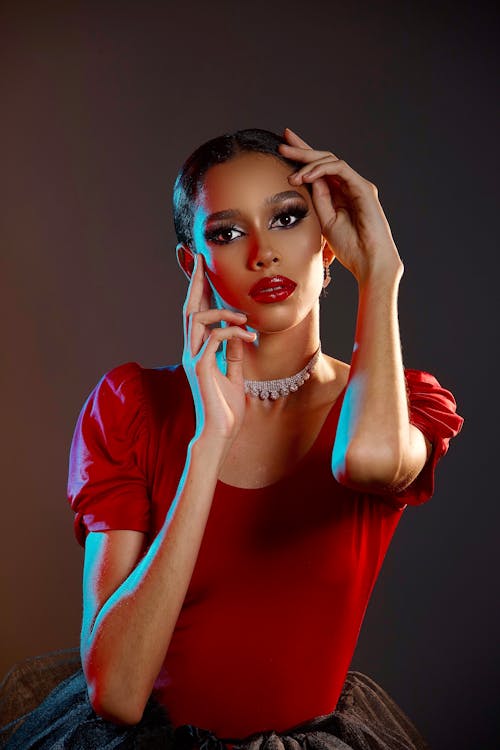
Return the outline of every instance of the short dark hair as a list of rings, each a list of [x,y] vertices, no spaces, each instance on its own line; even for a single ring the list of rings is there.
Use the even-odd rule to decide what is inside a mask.
[[[283,156],[278,149],[279,143],[286,143],[284,138],[271,131],[257,128],[251,128],[224,134],[209,140],[198,147],[186,160],[179,171],[174,183],[173,194],[173,214],[174,226],[178,242],[186,245],[194,250],[193,226],[194,212],[194,204],[206,173],[210,167],[226,162],[242,153],[253,152],[268,154],[278,159],[296,170],[303,166],[302,162],[291,160]],[[311,183],[305,183],[306,188],[312,195],[312,187]]]

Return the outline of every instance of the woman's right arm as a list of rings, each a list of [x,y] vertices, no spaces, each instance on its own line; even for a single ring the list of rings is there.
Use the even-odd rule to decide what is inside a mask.
[[[242,372],[243,341],[252,341],[255,335],[242,328],[243,318],[232,311],[208,309],[209,290],[204,277],[203,264],[199,259],[192,276],[184,309],[185,337],[183,363],[192,391],[196,409],[196,432],[188,447],[185,466],[176,495],[163,525],[144,556],[144,536],[141,532],[123,531],[90,532],[86,538],[84,576],[84,606],[81,637],[81,655],[91,703],[95,711],[104,718],[117,723],[134,724],[140,721],[155,681],[163,663],[190,583],[209,514],[219,471],[228,450],[241,425],[245,405],[244,384]],[[221,374],[216,361],[216,351],[222,340],[226,340],[227,374]],[[206,326],[222,320],[228,323],[227,327],[210,329]]]

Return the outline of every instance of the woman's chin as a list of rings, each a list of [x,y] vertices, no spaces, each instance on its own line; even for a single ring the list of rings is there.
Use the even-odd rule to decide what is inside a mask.
[[[307,311],[302,315],[296,310],[281,310],[279,311],[275,309],[256,313],[247,312],[248,317],[246,322],[246,326],[262,334],[274,334],[290,330],[302,323],[307,316]]]

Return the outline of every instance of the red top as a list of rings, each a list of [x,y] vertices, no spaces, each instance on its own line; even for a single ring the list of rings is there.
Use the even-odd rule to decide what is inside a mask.
[[[368,602],[393,533],[407,505],[421,505],[434,494],[434,468],[465,420],[457,414],[455,398],[430,373],[405,368],[411,420],[433,443],[433,452],[419,476],[401,493],[378,495],[354,491],[339,484],[331,473],[331,456],[344,389],[332,407],[313,446],[285,478],[259,489],[242,489],[218,482],[193,575],[165,660],[152,692],[165,706],[175,726],[186,723],[209,729],[220,737],[242,738],[251,733],[273,729],[280,732],[335,709],[354,651]],[[130,361],[107,372],[91,392],[79,415],[70,450],[68,499],[75,513],[74,528],[77,541],[84,547],[87,530],[132,529],[149,533],[149,544],[163,524],[184,469],[187,446],[195,431],[195,413],[190,389],[182,366],[147,368]]]

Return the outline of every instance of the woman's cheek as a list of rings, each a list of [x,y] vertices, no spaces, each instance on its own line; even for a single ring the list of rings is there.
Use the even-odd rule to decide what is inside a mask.
[[[237,291],[231,281],[235,279],[233,274],[233,278],[226,273],[209,273],[209,278],[213,286],[221,298],[224,305],[239,309],[241,302]]]

